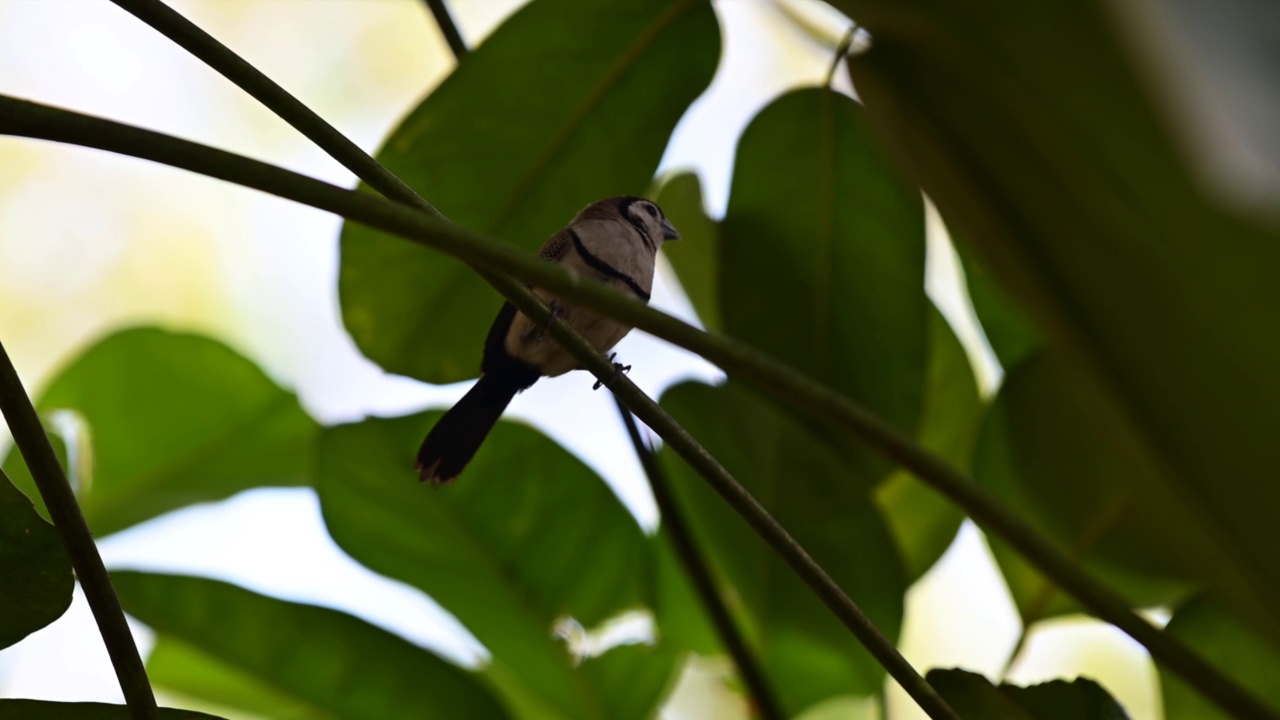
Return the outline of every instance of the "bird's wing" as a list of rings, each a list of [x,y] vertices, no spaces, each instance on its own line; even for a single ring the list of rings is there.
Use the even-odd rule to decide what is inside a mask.
[[[571,234],[568,227],[557,232],[542,245],[538,252],[539,257],[552,262],[558,262],[573,246]]]

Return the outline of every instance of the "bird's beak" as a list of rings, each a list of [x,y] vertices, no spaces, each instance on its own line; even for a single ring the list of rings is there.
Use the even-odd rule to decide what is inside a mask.
[[[663,218],[661,225],[663,233],[663,240],[677,240],[681,237],[679,233],[667,218]]]

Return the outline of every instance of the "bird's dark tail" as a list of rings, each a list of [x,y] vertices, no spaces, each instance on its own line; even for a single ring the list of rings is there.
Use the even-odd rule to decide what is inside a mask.
[[[510,373],[490,373],[482,375],[475,385],[445,414],[429,432],[419,449],[416,466],[422,481],[438,485],[449,483],[459,475],[473,457],[516,393],[528,387],[538,377],[535,370],[531,379]]]

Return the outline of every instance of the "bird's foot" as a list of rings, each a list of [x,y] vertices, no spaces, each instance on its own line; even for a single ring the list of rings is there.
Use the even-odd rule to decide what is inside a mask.
[[[597,390],[601,387],[610,383],[617,377],[619,373],[624,374],[628,373],[632,366],[622,364],[617,362],[613,362],[617,353],[615,352],[610,354],[609,359],[612,363],[614,368],[613,373],[608,379],[597,379],[593,386],[592,390]]]
[[[549,315],[546,321],[542,324],[536,327],[533,332],[536,337],[543,337],[549,334],[551,327],[555,320],[563,317],[565,313],[564,308],[558,303],[554,301],[548,304],[549,311]]]

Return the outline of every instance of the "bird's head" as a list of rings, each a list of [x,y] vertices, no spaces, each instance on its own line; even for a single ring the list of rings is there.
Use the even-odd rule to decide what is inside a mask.
[[[680,239],[680,234],[655,203],[647,199],[634,196],[619,196],[598,201],[586,207],[579,214],[578,219],[601,219],[625,221],[647,236],[655,246],[660,245],[663,241]]]
[[[656,241],[676,240],[680,238],[679,233],[655,203],[649,200],[641,198],[628,198],[629,202],[625,202],[621,208],[627,220],[633,224],[644,228],[648,235]]]

